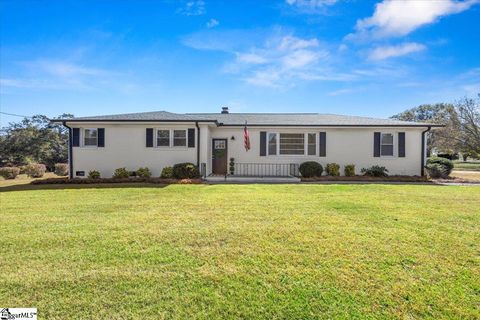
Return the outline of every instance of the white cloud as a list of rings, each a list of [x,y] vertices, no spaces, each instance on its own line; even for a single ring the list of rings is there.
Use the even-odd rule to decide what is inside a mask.
[[[248,64],[263,64],[268,62],[267,58],[266,58],[261,55],[254,53],[237,53],[237,62]]]
[[[297,80],[314,80],[315,74],[315,69],[320,62],[327,59],[329,55],[327,51],[321,48],[318,39],[304,39],[288,35],[271,37],[260,47],[254,47],[245,52],[237,52],[235,61],[228,65],[225,69],[228,72],[244,74],[243,78],[247,83],[258,86],[278,87],[294,85]]]
[[[219,25],[219,21],[217,20],[212,18],[212,19],[209,20],[206,25],[207,28],[213,28]]]
[[[96,68],[88,67],[82,65],[60,60],[37,60],[32,62],[26,63],[31,67],[42,70],[54,76],[62,77],[67,78],[67,77],[88,76],[103,76],[109,73],[105,70]]]
[[[117,78],[122,75],[120,73],[104,69],[87,66],[78,62],[66,59],[38,59],[30,61],[20,62],[18,63],[26,69],[22,76],[6,77],[1,80],[1,86],[7,88],[47,89],[56,90],[73,90],[77,91],[94,90],[100,87],[110,87],[117,82]]]
[[[399,45],[391,46],[385,46],[377,47],[370,52],[369,56],[368,56],[370,60],[382,60],[395,57],[403,56],[408,54],[425,50],[427,47],[422,44],[413,42],[404,43]]]
[[[338,0],[286,0],[285,2],[289,5],[296,8],[299,11],[303,13],[315,14],[316,13],[321,13],[325,12],[326,7],[334,5]]]
[[[197,16],[202,15],[206,13],[205,4],[206,3],[202,0],[196,0],[192,1],[187,1],[183,7],[178,9],[177,12],[178,13],[188,16]]]
[[[371,37],[375,37],[379,38],[404,36],[421,27],[428,24],[434,23],[444,16],[452,14],[459,13],[468,9],[473,5],[480,2],[480,0],[467,0],[463,1],[447,0],[385,0],[376,4],[373,16],[363,19],[357,21],[355,33],[347,36],[350,39]]]

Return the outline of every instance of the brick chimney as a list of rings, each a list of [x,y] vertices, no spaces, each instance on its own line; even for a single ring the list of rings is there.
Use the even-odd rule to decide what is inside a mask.
[[[222,109],[221,113],[224,114],[228,114],[229,112],[229,108],[227,107],[222,107]]]

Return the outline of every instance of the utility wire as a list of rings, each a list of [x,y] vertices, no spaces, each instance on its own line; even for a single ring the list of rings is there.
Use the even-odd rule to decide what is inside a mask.
[[[15,114],[3,112],[0,112],[0,114],[2,114],[7,115],[20,117],[25,118],[32,118],[31,116],[27,116]]]

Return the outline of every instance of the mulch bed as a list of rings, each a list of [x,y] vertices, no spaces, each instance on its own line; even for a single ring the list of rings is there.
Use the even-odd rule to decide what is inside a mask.
[[[202,179],[173,179],[151,178],[107,178],[91,179],[75,178],[71,179],[67,178],[50,178],[48,179],[35,180],[30,183],[34,185],[55,184],[100,184],[123,183],[140,183],[163,184],[197,184],[202,183]]]

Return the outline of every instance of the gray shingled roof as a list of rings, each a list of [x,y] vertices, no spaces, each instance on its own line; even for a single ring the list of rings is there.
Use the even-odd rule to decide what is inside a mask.
[[[307,113],[230,113],[226,114],[216,113],[191,113],[181,114],[161,111],[149,112],[109,115],[86,117],[79,117],[71,119],[62,119],[66,121],[79,121],[83,122],[92,121],[192,121],[215,122],[219,125],[244,125],[246,121],[248,125],[259,126],[263,125],[270,126],[276,125],[295,126],[432,126],[432,124],[402,121],[391,119],[382,119],[366,117],[337,115],[331,114]]]

